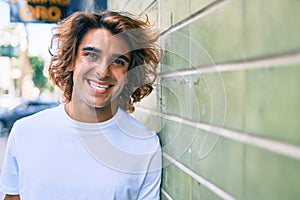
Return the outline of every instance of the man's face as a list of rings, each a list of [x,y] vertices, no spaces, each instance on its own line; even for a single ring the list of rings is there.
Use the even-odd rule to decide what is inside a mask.
[[[91,107],[100,108],[111,106],[112,101],[116,101],[116,97],[118,97],[127,81],[127,73],[130,60],[129,47],[124,39],[116,35],[112,35],[109,30],[97,28],[89,30],[85,35],[79,46],[73,74],[74,87],[72,97],[72,101],[80,102],[80,101]]]

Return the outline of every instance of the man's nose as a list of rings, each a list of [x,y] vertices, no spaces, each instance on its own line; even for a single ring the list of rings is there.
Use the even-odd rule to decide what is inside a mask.
[[[110,62],[106,61],[102,61],[102,62],[96,64],[96,67],[95,65],[97,75],[101,78],[103,78],[110,75],[111,71],[110,70]]]

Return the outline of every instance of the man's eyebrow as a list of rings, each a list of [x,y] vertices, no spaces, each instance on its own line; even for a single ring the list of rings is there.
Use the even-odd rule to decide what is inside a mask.
[[[84,51],[92,51],[97,53],[101,53],[102,51],[103,50],[93,47],[88,46],[81,49]]]
[[[82,50],[85,51],[92,51],[97,53],[101,53],[104,52],[100,49],[94,47],[88,46],[87,47],[83,47]],[[113,54],[113,57],[118,58],[120,58],[124,60],[128,63],[130,62],[128,61],[130,61],[128,57],[122,54]]]
[[[129,63],[129,58],[127,56],[120,54],[113,54],[113,57],[120,58],[124,60],[128,63]]]

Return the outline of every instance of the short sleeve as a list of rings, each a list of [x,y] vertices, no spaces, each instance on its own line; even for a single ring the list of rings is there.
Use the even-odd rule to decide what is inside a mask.
[[[162,158],[161,147],[159,143],[158,142],[158,146],[155,152],[152,157],[151,162],[148,169],[149,171],[146,173],[144,181],[142,186],[139,192],[138,199],[139,200],[150,200],[148,199],[155,200],[159,200],[160,198],[161,177],[162,171]]]
[[[15,144],[14,140],[13,131],[12,131],[8,139],[7,144],[6,151],[3,162],[2,169],[0,173],[0,191],[4,193],[5,194],[19,194],[19,185],[18,178],[19,180],[18,171],[18,166],[15,155]]]

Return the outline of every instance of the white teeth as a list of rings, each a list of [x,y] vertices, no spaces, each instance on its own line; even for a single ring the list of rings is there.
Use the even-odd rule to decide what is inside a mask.
[[[105,90],[109,88],[109,85],[101,85],[91,81],[89,82],[91,87],[97,90]]]

